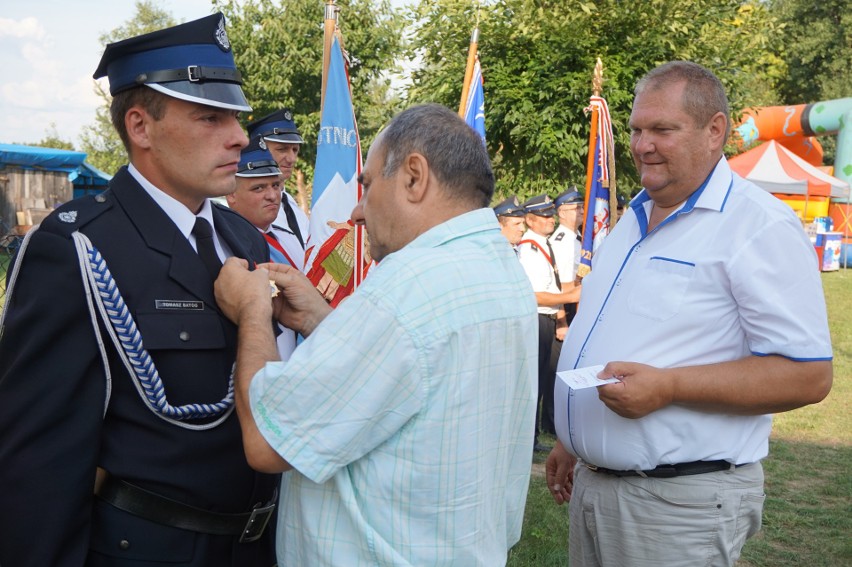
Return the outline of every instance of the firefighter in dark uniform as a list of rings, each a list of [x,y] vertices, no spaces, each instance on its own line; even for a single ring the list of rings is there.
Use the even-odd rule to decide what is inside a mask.
[[[65,203],[29,233],[8,276],[7,301],[0,326],[0,563],[3,567],[173,565],[205,567],[274,566],[274,529],[263,528],[272,516],[279,477],[254,472],[246,463],[233,402],[232,370],[236,348],[236,328],[218,311],[212,286],[221,260],[233,255],[258,263],[269,260],[268,247],[257,229],[239,215],[208,200],[233,192],[240,149],[249,143],[238,122],[238,112],[248,110],[221,13],[188,23],[108,45],[94,77],[109,76],[113,121],[130,155],[130,165],[119,170],[104,193]]]

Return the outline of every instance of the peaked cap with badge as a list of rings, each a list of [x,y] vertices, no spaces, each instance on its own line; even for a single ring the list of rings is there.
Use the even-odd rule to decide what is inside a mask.
[[[226,32],[224,15],[220,12],[203,18],[107,45],[93,78],[108,77],[111,96],[138,86],[145,85],[171,97],[225,109],[244,111],[251,110],[240,86],[242,82],[241,76],[235,65],[231,45]]]
[[[575,204],[584,202],[584,198],[580,192],[578,192],[576,186],[571,186],[565,191],[557,196],[553,201],[555,208],[565,204]]]
[[[302,144],[304,141],[296,125],[291,111],[285,108],[273,112],[248,124],[247,129],[250,137],[260,136],[267,141],[298,144]]]
[[[497,204],[493,209],[496,216],[517,217],[524,217],[524,209],[518,200],[517,196],[513,195]]]
[[[523,205],[525,214],[534,214],[538,216],[551,217],[555,214],[555,207],[553,202],[549,196],[544,194],[528,199]]]
[[[254,137],[246,147],[241,151],[241,156],[236,177],[263,177],[280,175],[281,172],[275,160],[269,151],[262,137]]]

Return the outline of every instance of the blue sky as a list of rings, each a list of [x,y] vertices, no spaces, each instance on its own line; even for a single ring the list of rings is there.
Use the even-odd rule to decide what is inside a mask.
[[[0,143],[32,143],[44,138],[53,123],[60,137],[76,144],[83,126],[93,123],[95,110],[102,103],[94,93],[94,81],[91,77],[99,61],[104,47],[97,38],[121,25],[135,14],[134,0],[3,0],[0,12],[0,80]],[[172,0],[159,2],[179,21],[188,21],[211,13],[211,0]]]

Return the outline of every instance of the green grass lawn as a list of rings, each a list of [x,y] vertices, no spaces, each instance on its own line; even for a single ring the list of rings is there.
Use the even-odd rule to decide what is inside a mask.
[[[852,417],[852,269],[822,274],[834,350],[834,383],[830,395],[821,403],[775,416],[769,457],[764,460],[766,499],[762,531],[746,544],[737,567],[785,567],[790,566],[827,567],[852,566]],[[530,486],[521,541],[511,551],[508,563],[509,567],[565,567],[567,563],[567,543],[568,517],[567,506],[556,506],[547,490],[544,478],[537,474],[540,467],[535,466]],[[542,463],[545,455],[537,455],[534,462]]]

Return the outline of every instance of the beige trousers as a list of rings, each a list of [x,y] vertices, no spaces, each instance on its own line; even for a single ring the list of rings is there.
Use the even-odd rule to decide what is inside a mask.
[[[731,470],[665,479],[634,477],[619,477],[591,471],[583,464],[577,464],[570,507],[569,567],[729,567],[736,562],[746,540],[760,530],[764,498],[762,465],[756,463]]]

